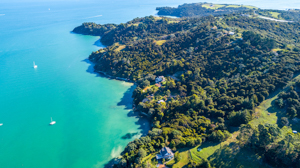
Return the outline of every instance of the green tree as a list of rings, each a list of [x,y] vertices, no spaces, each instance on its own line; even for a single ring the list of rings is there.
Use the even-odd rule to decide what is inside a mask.
[[[142,148],[140,148],[138,152],[138,154],[141,158],[145,158],[143,157],[147,156],[147,152]]]
[[[179,152],[177,152],[179,151],[175,152],[174,157],[175,163],[178,163],[181,159],[182,158]]]

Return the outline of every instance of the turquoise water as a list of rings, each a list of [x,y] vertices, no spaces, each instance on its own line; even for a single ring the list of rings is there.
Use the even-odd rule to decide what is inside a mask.
[[[174,6],[187,2],[199,2],[194,0],[156,0],[150,1],[132,0],[126,1],[117,0],[113,1],[70,1],[60,2],[56,1],[38,2],[20,2],[16,3],[0,1],[0,123],[4,124],[0,129],[0,167],[56,168],[65,167],[71,168],[96,167],[102,167],[113,157],[117,156],[131,139],[123,140],[122,136],[129,132],[141,132],[148,127],[138,124],[145,121],[130,115],[130,95],[133,88],[132,84],[99,77],[91,72],[91,65],[84,61],[91,52],[103,47],[98,41],[99,37],[86,36],[69,33],[73,28],[84,22],[91,21],[99,23],[119,23],[128,21],[132,18],[155,14],[155,6]],[[254,1],[255,5],[265,8],[270,4],[273,8],[287,8],[281,5],[274,7],[274,1],[267,1],[259,6],[260,1]],[[207,1],[207,2],[230,3],[242,3],[239,1],[219,1]],[[288,4],[292,8],[299,7],[299,2],[294,1]],[[57,123],[53,126],[49,126],[51,116]],[[38,69],[33,69],[33,60],[38,65]],[[243,1],[244,4],[251,4],[250,1]]]

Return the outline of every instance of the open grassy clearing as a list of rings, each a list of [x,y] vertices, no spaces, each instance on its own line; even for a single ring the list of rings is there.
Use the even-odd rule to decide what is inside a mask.
[[[153,17],[155,18],[155,21],[160,20],[163,18],[158,16],[157,16]]]
[[[177,20],[172,20],[168,21],[168,24],[179,23],[181,21]]]
[[[233,136],[229,138],[225,141],[221,143],[212,143],[210,142],[204,143],[201,145],[191,149],[191,156],[194,161],[199,161],[203,159],[208,159],[216,150],[221,148],[226,145],[229,145],[230,143],[235,141],[238,134],[238,132],[235,132],[231,135]],[[198,152],[198,150],[199,146],[202,150]]]
[[[231,144],[224,146],[221,148],[215,151],[215,153],[209,157],[209,159],[211,166],[218,167],[233,168],[231,167],[248,168],[257,168],[257,167],[261,168],[265,168],[269,167],[263,164],[262,163],[261,157],[257,155],[252,151],[242,148],[241,148],[235,143],[231,143]]]
[[[227,5],[226,8],[238,8],[243,7],[251,9],[259,9],[257,7],[248,5]]]
[[[219,144],[215,143],[205,143],[202,145],[194,148],[190,150],[191,152],[191,159],[196,162],[201,163],[206,159],[210,161],[211,165],[218,165],[217,167],[251,167],[255,168],[256,167],[267,167],[260,164],[260,156],[256,155],[253,151],[251,151],[244,149],[240,149],[240,148],[236,143],[236,138],[239,133],[238,131],[233,133],[232,137],[225,141]],[[198,147],[202,148],[202,151],[197,151]]]
[[[232,136],[225,141],[221,143],[216,143],[206,142],[201,145],[193,148],[189,150],[191,154],[185,152],[180,154],[186,158],[189,156],[194,161],[200,163],[205,159],[209,160],[212,165],[217,165],[220,167],[237,167],[244,168],[269,167],[262,162],[262,161],[260,156],[256,154],[252,151],[245,149],[240,149],[236,142],[236,138],[240,132],[238,130],[232,134]],[[283,111],[273,106],[274,101],[278,96],[280,92],[285,91],[292,85],[295,81],[300,79],[300,75],[291,80],[283,90],[279,90],[269,96],[269,98],[262,102],[259,106],[255,108],[255,111],[253,115],[254,119],[248,123],[252,124],[250,125],[256,126],[267,123],[272,124],[276,124],[278,119],[285,116]],[[292,129],[285,127],[281,130],[287,134],[292,132]],[[300,126],[295,124],[291,127],[300,132]],[[183,163],[176,165],[179,166],[183,165],[186,161],[184,159]],[[198,151],[199,146],[202,150]]]
[[[239,5],[227,5],[226,8],[238,8],[242,6]]]
[[[258,118],[251,121],[250,124],[254,126],[256,126],[261,123],[263,123],[276,124],[278,120],[282,117],[286,117],[284,109],[280,109],[275,106],[274,105],[274,100],[276,100],[281,92],[286,91],[290,88],[289,87],[295,83],[295,81],[300,80],[300,75],[297,75],[294,79],[289,82],[284,88],[285,89],[275,92],[272,96],[271,94],[270,98],[262,102],[259,106],[255,108],[255,114],[254,112],[255,117],[259,117]],[[294,129],[298,131],[300,131],[300,127],[298,123],[290,122],[292,129]],[[289,121],[291,121],[290,118]]]
[[[281,14],[280,13],[276,12],[269,12],[273,18],[279,19],[279,17],[277,17]]]
[[[242,6],[250,9],[259,9],[259,8],[254,6],[248,5],[244,5]]]
[[[216,4],[203,4],[202,7],[209,9],[216,9],[224,7],[226,5]]]
[[[121,46],[117,46],[119,47],[117,48],[113,51],[117,51],[117,52],[122,50],[127,47],[125,46],[127,45],[119,45]]]
[[[156,44],[160,46],[161,45],[165,43],[167,41],[165,40],[159,40],[155,42]]]
[[[179,150],[181,158],[181,160],[177,163],[176,164],[174,160],[173,160],[167,163],[166,166],[174,168],[181,168],[188,164],[190,159],[191,159],[190,152],[190,150],[184,149],[180,150]],[[181,151],[183,152],[180,152]]]
[[[281,51],[285,52],[289,52],[287,51],[289,50],[285,49],[276,48],[271,50],[274,52]]]

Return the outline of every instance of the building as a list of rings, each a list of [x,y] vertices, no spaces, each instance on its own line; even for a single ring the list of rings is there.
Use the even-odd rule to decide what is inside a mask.
[[[210,29],[214,30],[219,29],[216,27],[218,26],[215,26]]]
[[[155,86],[157,86],[159,89],[161,86],[161,84],[160,83],[156,83]]]
[[[161,104],[161,103],[166,101],[162,100],[159,100],[157,103]]]
[[[232,32],[227,33],[230,35],[234,35],[236,33]]]
[[[163,76],[158,76],[155,80],[156,83],[164,82],[165,81],[165,77]]]
[[[291,131],[295,134],[297,134],[297,131],[295,130]]]
[[[147,98],[145,98],[141,101],[144,103],[148,102],[150,100]]]
[[[174,156],[174,154],[170,148],[166,147],[165,147],[161,149],[160,153],[156,155],[156,158],[157,160],[162,159],[172,159]]]
[[[241,16],[251,17],[250,16],[249,14],[241,14]]]

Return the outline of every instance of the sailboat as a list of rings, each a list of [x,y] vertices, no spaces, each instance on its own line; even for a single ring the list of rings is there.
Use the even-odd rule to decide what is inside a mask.
[[[56,124],[56,121],[52,121],[52,117],[51,116],[51,121],[49,125],[53,125]]]
[[[33,64],[33,66],[35,69],[39,66],[35,65],[35,63],[34,61]]]

